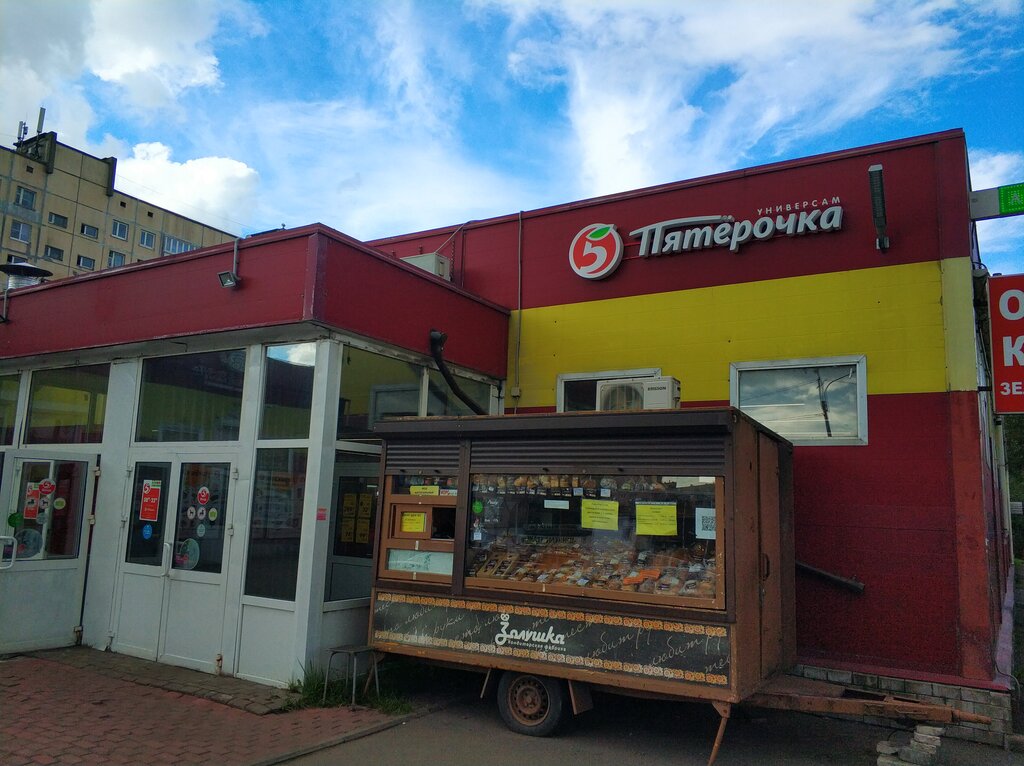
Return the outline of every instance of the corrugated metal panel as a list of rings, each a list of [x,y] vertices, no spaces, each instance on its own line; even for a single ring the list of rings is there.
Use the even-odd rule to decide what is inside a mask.
[[[500,472],[512,467],[516,470],[541,470],[557,466],[568,467],[597,466],[621,468],[626,471],[643,473],[652,466],[676,466],[703,467],[709,469],[719,468],[725,464],[726,442],[721,436],[658,438],[536,439],[473,440],[470,469],[475,472]]]
[[[394,473],[416,471],[435,471],[448,474],[458,473],[459,461],[459,441],[419,441],[409,443],[388,443],[386,458],[386,473]]]

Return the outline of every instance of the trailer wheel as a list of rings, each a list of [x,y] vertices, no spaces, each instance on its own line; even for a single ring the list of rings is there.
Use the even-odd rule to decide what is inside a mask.
[[[511,672],[503,673],[498,688],[498,705],[500,713],[508,728],[518,733],[533,736],[547,736],[553,733],[562,722],[565,706],[565,694],[563,685],[557,680],[548,677]]]

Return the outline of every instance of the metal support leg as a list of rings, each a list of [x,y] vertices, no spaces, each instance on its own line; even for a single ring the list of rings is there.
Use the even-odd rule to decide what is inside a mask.
[[[724,737],[725,730],[731,713],[731,704],[722,702],[713,702],[716,711],[720,714],[721,718],[717,733],[711,754],[708,762],[708,766],[712,766],[717,758],[718,752]]]

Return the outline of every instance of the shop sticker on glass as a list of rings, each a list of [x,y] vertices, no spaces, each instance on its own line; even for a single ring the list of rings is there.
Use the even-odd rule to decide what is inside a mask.
[[[40,494],[39,483],[29,483],[26,484],[25,501],[23,512],[24,519],[29,520],[36,520],[38,513],[38,509]]]
[[[159,521],[159,503],[162,487],[162,481],[158,480],[147,480],[143,482],[141,500],[139,512],[139,519],[144,521],[155,522]]]
[[[619,505],[618,501],[589,499],[585,498],[581,502],[581,524],[583,528],[603,530],[618,530],[618,513]]]
[[[205,505],[209,503],[210,497],[210,492],[209,487],[203,486],[198,489],[197,495],[197,502],[201,505]]]
[[[50,479],[47,479],[40,482],[39,487],[41,495],[46,496],[53,494],[56,488],[56,484]]]
[[[440,487],[437,485],[416,485],[410,487],[410,494],[414,496],[436,496],[440,495]]]
[[[328,517],[327,507],[317,507],[317,515],[316,517],[317,521],[326,521]]]
[[[676,502],[652,503],[638,503],[636,505],[636,534],[641,535],[666,536],[674,536],[678,535]]]
[[[63,498],[59,497],[54,500],[54,506],[55,510],[62,510],[66,507],[67,501]]]
[[[357,495],[354,493],[347,493],[343,496],[342,509],[342,513],[343,517],[349,517],[354,518],[357,513]]]
[[[206,532],[206,525],[201,523],[197,525],[196,531],[196,535],[201,538],[205,536]]]
[[[369,518],[372,516],[373,500],[373,494],[361,493],[358,497],[358,518]]]
[[[408,512],[401,514],[401,531],[407,533],[421,533],[426,531],[426,512]]]
[[[472,512],[477,515],[483,514],[484,509],[484,505],[482,501],[477,499],[472,502]]]
[[[707,539],[712,540],[716,539],[716,513],[714,508],[701,508],[699,507],[695,509],[695,536],[699,539]]]
[[[196,517],[196,509],[194,506],[190,506],[186,511],[186,515],[187,519],[191,520]]]
[[[211,508],[208,512],[207,517],[210,522],[215,522],[219,515],[219,511],[215,508]]]
[[[153,535],[153,528],[151,524],[147,523],[143,527],[141,531],[142,538],[145,540],[151,539]]]
[[[200,520],[204,520],[207,514],[207,510],[204,506],[200,506],[197,510],[197,518]]]
[[[361,544],[366,544],[369,542],[370,524],[368,519],[359,519],[356,521],[355,534],[355,542]]]
[[[569,500],[545,499],[544,502],[544,509],[569,510]]]

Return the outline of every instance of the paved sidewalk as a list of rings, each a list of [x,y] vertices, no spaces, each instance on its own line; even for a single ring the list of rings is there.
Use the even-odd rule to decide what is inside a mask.
[[[410,716],[390,716],[368,708],[307,709],[265,714],[281,707],[288,698],[279,690],[230,678],[219,677],[83,648],[13,657],[0,663],[0,763],[5,766],[101,764],[110,766],[223,764],[227,766],[265,766],[397,725]]]

